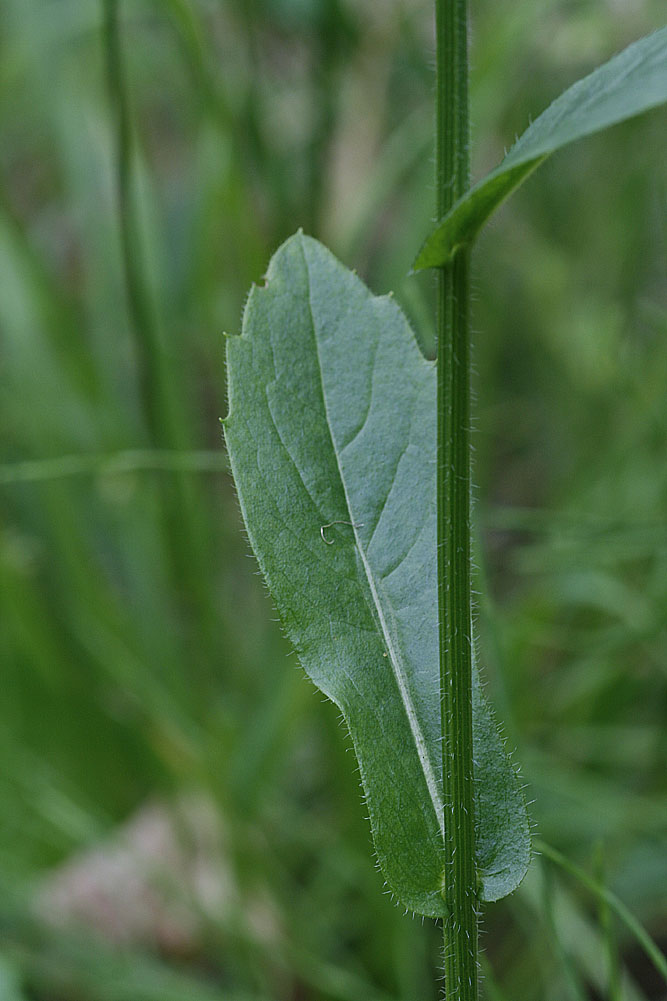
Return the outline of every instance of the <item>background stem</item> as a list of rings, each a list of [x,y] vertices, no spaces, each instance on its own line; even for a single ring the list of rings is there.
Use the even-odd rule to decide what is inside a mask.
[[[161,325],[150,287],[148,260],[142,234],[139,197],[133,167],[135,149],[119,0],[103,0],[103,37],[112,124],[112,152],[115,170],[115,190],[124,282],[130,330],[133,336],[140,408],[149,445],[153,451],[188,450],[190,442],[182,430],[193,423],[181,402],[178,380],[173,376],[173,363],[164,349]],[[193,627],[193,609],[206,610],[205,628],[214,636],[218,630],[218,615],[206,586],[207,542],[200,530],[195,512],[201,503],[196,495],[197,487],[184,471],[173,467],[173,475],[156,483],[163,525],[165,552],[169,555],[172,583],[177,599],[176,610],[185,632]],[[188,646],[193,670],[197,669],[203,626],[199,621],[196,635]],[[170,349],[172,358],[178,357],[172,338]]]
[[[116,191],[123,269],[129,314],[135,345],[140,397],[143,413],[151,444],[156,447],[166,447],[169,443],[165,416],[168,411],[162,377],[162,364],[159,334],[145,275],[138,221],[135,208],[132,187],[132,131],[119,24],[118,0],[103,0],[104,33],[107,75],[113,120],[113,135],[116,175]]]
[[[445,873],[443,893],[449,912],[444,922],[445,998],[449,1001],[474,1001],[477,997],[477,898],[475,860],[472,743],[472,643],[470,561],[470,441],[469,257],[466,251],[458,254],[449,266],[438,271],[437,310],[438,368],[438,584],[445,819]],[[436,121],[436,184],[438,217],[442,217],[469,185],[469,152],[467,38],[466,0],[436,0],[436,54],[437,76]]]

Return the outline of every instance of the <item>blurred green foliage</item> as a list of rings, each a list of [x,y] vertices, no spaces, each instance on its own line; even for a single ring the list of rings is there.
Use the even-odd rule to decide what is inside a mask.
[[[312,691],[282,639],[245,545],[216,421],[223,413],[222,330],[238,330],[244,297],[279,242],[299,226],[325,241],[379,293],[394,287],[427,349],[432,349],[432,278],[406,274],[432,217],[431,7],[421,0],[355,4],[345,0],[120,0],[120,78],[110,70],[102,0],[5,0],[0,8],[0,588],[0,891],[0,999],[21,1001],[210,1001],[308,1001],[436,998],[438,930],[404,916],[385,893],[374,863],[353,758],[334,709]],[[667,682],[667,342],[664,114],[654,113],[561,153],[506,206],[482,237],[475,257],[477,551],[481,648],[490,692],[519,755],[540,836],[611,886],[660,942],[667,940],[666,730]],[[120,824],[157,802],[174,811],[174,830],[189,796],[212,805],[224,857],[224,883],[215,908],[184,900],[198,920],[176,947],[157,933],[115,936],[45,920],[35,902],[55,870],[112,840]],[[661,21],[662,0],[477,1],[471,6],[475,175],[494,165],[514,135],[568,84]],[[485,912],[488,999],[665,999],[667,990],[630,939],[575,882],[538,858],[518,894]],[[131,120],[124,247],[118,184],[124,156],[117,115],[124,91]]]

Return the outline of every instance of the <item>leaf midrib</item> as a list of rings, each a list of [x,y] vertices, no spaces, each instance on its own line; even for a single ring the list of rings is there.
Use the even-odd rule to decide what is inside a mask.
[[[372,571],[361,543],[351,506],[330,419],[312,301],[310,271],[302,237],[300,246],[307,278],[309,315],[315,350],[324,412],[328,430],[345,499],[347,511],[357,547],[387,650],[393,673],[406,714],[417,752],[421,767],[443,841],[445,837],[444,816],[444,803],[431,762],[426,743],[409,689],[401,655],[392,638],[382,607]]]

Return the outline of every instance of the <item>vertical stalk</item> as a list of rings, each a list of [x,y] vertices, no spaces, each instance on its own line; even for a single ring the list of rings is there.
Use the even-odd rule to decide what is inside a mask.
[[[140,246],[140,236],[133,202],[132,183],[132,132],[120,34],[118,0],[103,0],[105,53],[107,76],[113,116],[117,197],[123,268],[129,312],[135,343],[140,395],[144,418],[153,447],[166,447],[170,445],[165,419],[167,409],[162,382],[162,364],[158,330],[148,290]]]
[[[475,864],[472,723],[472,636],[470,548],[470,439],[469,254],[459,251],[451,264],[437,271],[438,388],[437,411],[438,603],[445,818],[445,867],[442,893],[448,910],[444,925],[445,1001],[476,1001],[478,994],[477,878]],[[467,0],[436,0],[436,185],[438,218],[442,217],[469,186],[469,130],[467,42]]]
[[[170,376],[168,359],[162,346],[159,319],[151,293],[141,231],[138,200],[133,178],[133,129],[119,15],[120,0],[102,0],[104,50],[112,118],[112,144],[123,273],[130,325],[134,340],[139,396],[143,420],[151,446],[158,449],[171,449],[188,444],[183,432],[189,416]],[[189,656],[206,671],[204,630],[211,650],[219,628],[207,585],[208,565],[207,543],[198,524],[198,500],[186,475],[175,473],[168,481],[158,480],[157,489],[164,521],[164,546],[171,565],[172,582],[185,623],[197,638],[189,643]]]

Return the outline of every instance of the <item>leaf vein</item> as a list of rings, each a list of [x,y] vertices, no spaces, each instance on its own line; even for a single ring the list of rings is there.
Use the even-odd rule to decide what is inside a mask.
[[[358,550],[372,598],[373,604],[387,648],[394,675],[416,747],[425,782],[431,799],[443,840],[445,836],[444,817],[444,805],[426,743],[410,692],[400,652],[386,620],[373,574],[360,540],[352,512],[329,415],[312,300],[312,285],[309,266],[302,239],[300,245],[307,279],[308,293],[308,301],[313,338],[318,366],[324,411],[343,489]]]

